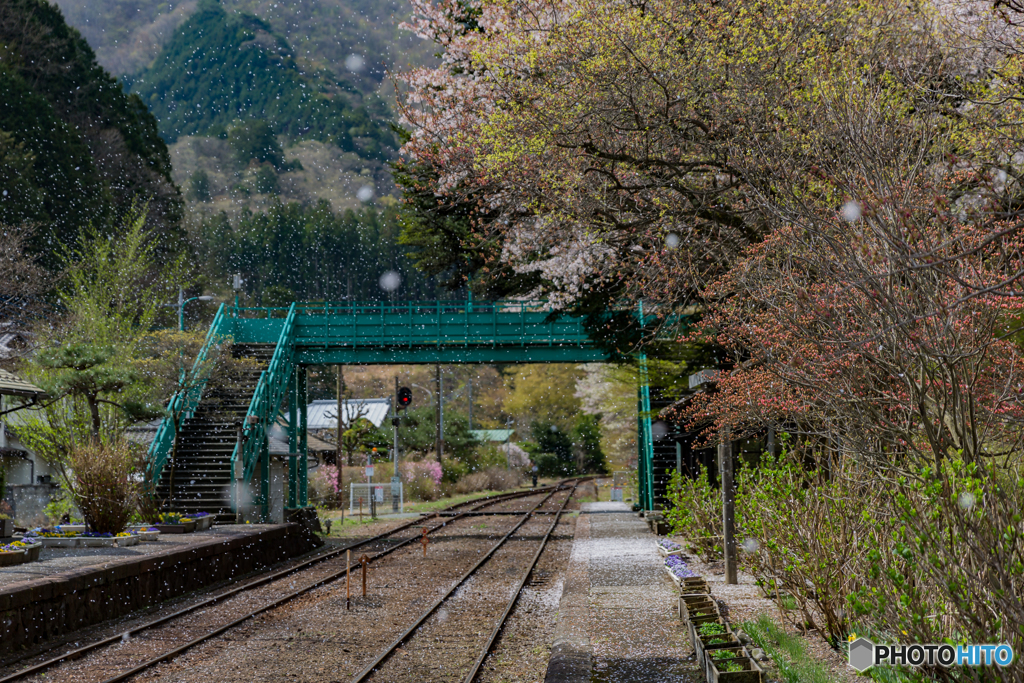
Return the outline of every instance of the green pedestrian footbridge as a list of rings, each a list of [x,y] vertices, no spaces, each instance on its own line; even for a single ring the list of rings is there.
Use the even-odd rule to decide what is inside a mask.
[[[167,509],[183,513],[208,512],[225,521],[269,521],[271,476],[269,434],[286,405],[288,440],[286,510],[307,506],[306,365],[518,363],[574,363],[607,361],[610,357],[585,331],[582,318],[555,313],[545,302],[504,301],[481,302],[469,301],[292,303],[288,308],[248,308],[222,304],[213,320],[184,391],[174,396],[151,444],[147,464],[147,480]],[[212,347],[230,341],[234,355],[253,358],[252,370],[228,387],[217,387],[202,377]],[[640,500],[645,499],[644,460],[650,451],[651,429],[649,394],[644,380],[639,389]]]

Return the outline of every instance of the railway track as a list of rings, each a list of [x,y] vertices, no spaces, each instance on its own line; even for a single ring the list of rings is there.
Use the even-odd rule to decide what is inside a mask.
[[[531,491],[501,494],[456,505],[426,517],[415,519],[390,531],[317,556],[281,571],[257,578],[170,614],[134,627],[129,631],[95,641],[0,677],[0,683],[29,680],[84,680],[114,683],[131,679],[161,663],[175,658],[194,648],[280,607],[344,577],[349,570],[358,570],[359,563],[348,565],[343,558],[347,552],[355,550],[368,553],[374,562],[421,539],[420,527],[425,527],[430,537],[451,536],[455,523],[461,520],[479,520],[480,513],[497,512],[500,520],[502,515],[521,516],[517,529],[558,491],[563,490],[560,485]],[[81,667],[65,676],[63,670],[80,660],[102,660],[97,667]],[[523,511],[524,499],[544,495],[544,500]],[[89,676],[91,672],[119,670],[114,676]],[[219,617],[217,627],[208,628],[212,617]],[[7,671],[20,662],[6,664]],[[168,631],[174,631],[174,637],[164,637]]]
[[[375,658],[351,679],[351,683],[362,683],[366,681],[408,682],[433,681],[474,682],[500,634],[576,487],[574,484],[556,510],[552,520],[534,518],[527,514],[442,596],[420,615],[418,619]],[[544,506],[556,493],[552,492],[537,508]],[[530,544],[530,539],[538,537],[540,543]],[[517,580],[510,582],[509,575],[517,575]],[[521,573],[514,571],[525,566]]]

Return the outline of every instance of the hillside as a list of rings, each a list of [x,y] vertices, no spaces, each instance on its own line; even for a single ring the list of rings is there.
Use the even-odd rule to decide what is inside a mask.
[[[32,223],[37,226],[30,245],[46,265],[53,266],[61,245],[73,245],[86,225],[102,231],[136,199],[150,202],[150,222],[171,242],[179,236],[181,216],[180,194],[171,181],[170,159],[166,145],[157,134],[156,122],[136,96],[126,95],[119,83],[98,65],[93,52],[77,31],[67,25],[57,10],[43,0],[9,0],[0,4],[0,43],[5,51],[0,67],[0,177],[4,190],[0,202],[0,224]]]
[[[178,29],[150,67],[131,78],[130,84],[158,119],[162,136],[170,143],[185,135],[208,134],[223,135],[236,120],[258,119],[267,122],[278,135],[317,139],[367,158],[383,158],[396,143],[387,123],[388,111],[383,102],[373,94],[364,97],[353,83],[298,58],[287,41],[254,15],[226,12],[217,0],[201,0],[195,12]]]
[[[341,74],[349,71],[345,61],[353,54],[362,57],[365,68],[354,75],[365,80],[368,92],[384,82],[384,71],[432,61],[435,47],[398,28],[398,24],[410,17],[411,9],[407,0],[292,0],[288,2],[273,0],[223,0],[222,5],[228,13],[243,12],[256,16],[289,42],[295,52],[317,65]],[[174,2],[163,0],[55,0],[70,24],[78,29],[96,51],[100,64],[118,75],[134,74],[149,66],[180,24],[196,10],[197,0]]]

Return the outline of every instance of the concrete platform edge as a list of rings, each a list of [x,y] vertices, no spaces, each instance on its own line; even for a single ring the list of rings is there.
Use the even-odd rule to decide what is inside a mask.
[[[545,683],[590,683],[593,664],[592,651],[588,631],[590,581],[589,574],[589,557],[590,521],[588,515],[580,515],[576,523],[573,546],[564,581],[551,653],[545,677]]]
[[[35,580],[11,584],[0,590],[0,654],[8,654],[22,646],[38,642],[87,626],[105,621],[209,585],[267,567],[279,561],[302,554],[316,547],[319,541],[296,524],[285,524],[277,527],[228,539],[220,538],[194,546],[129,560],[123,560],[77,569]]]

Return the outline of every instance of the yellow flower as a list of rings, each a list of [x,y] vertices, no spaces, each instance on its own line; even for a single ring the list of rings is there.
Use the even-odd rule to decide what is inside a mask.
[[[857,634],[855,633],[850,633],[848,637],[848,642],[852,642],[851,643],[857,639]]]

